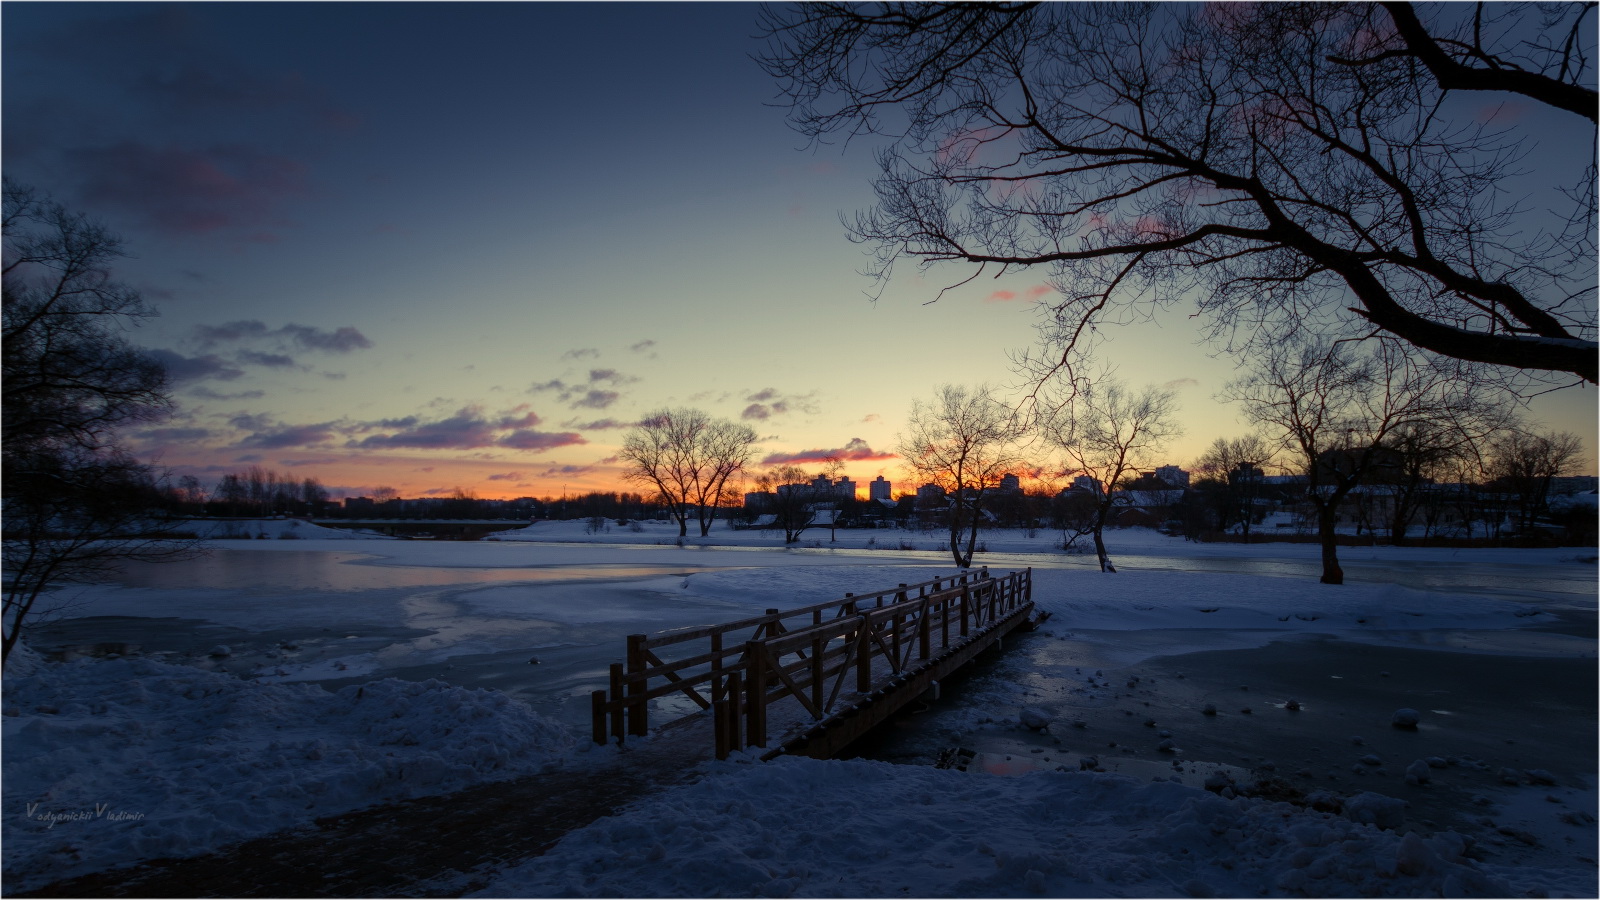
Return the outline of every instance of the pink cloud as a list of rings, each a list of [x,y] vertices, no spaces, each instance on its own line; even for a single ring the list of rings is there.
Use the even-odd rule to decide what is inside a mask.
[[[69,151],[68,159],[85,174],[84,197],[91,206],[127,209],[143,216],[149,224],[167,232],[197,234],[229,228],[253,228],[247,240],[268,243],[278,240],[273,233],[261,230],[261,226],[278,224],[277,211],[283,200],[308,193],[306,166],[295,160],[237,145],[192,150],[174,146],[154,147],[129,140],[107,147]]]
[[[987,297],[985,303],[996,303],[1007,302],[1015,300],[1018,296],[1015,292],[1008,290],[997,290]]]
[[[815,449],[786,454],[782,453],[771,454],[762,460],[761,465],[794,464],[812,464],[834,459],[852,462],[887,460],[898,458],[896,454],[875,451],[861,438],[854,438],[843,447],[832,449]]]

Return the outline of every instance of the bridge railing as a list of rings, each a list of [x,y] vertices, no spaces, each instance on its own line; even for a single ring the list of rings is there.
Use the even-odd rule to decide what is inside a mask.
[[[880,674],[896,676],[1012,612],[1031,597],[1031,569],[992,579],[986,568],[862,595],[784,611],[769,608],[765,614],[720,625],[628,637],[626,660],[610,667],[610,688],[592,693],[593,737],[596,742],[648,733],[651,701],[681,693],[702,710],[713,709],[718,756],[747,744],[765,746],[770,704],[791,696],[815,719],[821,720],[839,706],[850,670],[855,672],[853,694],[866,693]]]

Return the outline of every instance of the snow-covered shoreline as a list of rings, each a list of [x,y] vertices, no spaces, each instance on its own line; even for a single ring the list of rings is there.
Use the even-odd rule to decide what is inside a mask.
[[[1503,871],[1473,860],[1444,832],[1422,839],[1261,800],[1223,800],[1196,787],[1073,771],[1010,778],[859,761],[713,765],[698,783],[666,790],[626,813],[577,832],[548,854],[494,879],[488,894],[879,896],[1352,894],[1595,893],[1594,861]],[[602,759],[571,731],[501,693],[439,682],[384,679],[327,690],[313,683],[284,684],[136,657],[17,666],[4,679],[5,885],[11,892],[152,857],[192,855],[339,812]],[[1110,577],[1056,554],[1037,556],[1035,600],[1056,615],[1057,628],[1121,665],[1193,650],[1260,646],[1282,637],[1316,634],[1399,648],[1428,635],[1429,646],[1463,653],[1594,658],[1593,640],[1555,627],[1562,616],[1594,614],[1594,595],[1500,596],[1359,582],[1335,588],[1277,574],[1124,570]],[[657,527],[585,535],[580,523],[543,523],[497,545],[398,541],[328,544],[356,566],[502,569],[578,565],[695,566],[699,571],[658,585],[663,599],[706,610],[780,606],[881,586],[948,564],[935,549],[881,552],[864,546],[873,533],[849,533],[854,547],[779,549],[759,533],[716,530],[704,550]],[[1350,548],[1346,559],[1496,566],[1534,578],[1541,569],[1593,573],[1582,552]],[[158,591],[121,589],[86,594],[84,615],[169,616]],[[1110,538],[1125,556],[1240,553],[1240,545],[1197,545],[1134,530]],[[1003,569],[1048,549],[1051,535],[993,535],[988,554]],[[479,589],[456,608],[488,616],[519,616],[516,596]],[[1576,816],[1594,815],[1593,770],[1561,796]],[[322,550],[320,540],[216,542],[250,551]],[[773,791],[795,810],[779,820],[735,798]],[[1250,544],[1252,558],[1305,560],[1315,547]],[[264,594],[236,612],[254,628],[271,624]],[[704,837],[740,825],[747,834],[735,848]],[[1019,680],[989,692],[1009,704],[1027,692]],[[182,614],[200,614],[207,594],[182,600]],[[909,831],[930,836],[911,851],[897,838]],[[1573,833],[1594,836],[1592,818]],[[277,615],[298,615],[290,601]]]

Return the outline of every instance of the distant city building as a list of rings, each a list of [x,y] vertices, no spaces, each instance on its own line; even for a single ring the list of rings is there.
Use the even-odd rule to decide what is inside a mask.
[[[919,501],[942,501],[946,496],[946,491],[939,485],[930,483],[920,486],[917,490],[916,496]]]
[[[1550,495],[1576,494],[1596,490],[1600,483],[1596,476],[1559,476],[1550,478]]]
[[[816,499],[820,500],[841,499],[854,499],[856,494],[856,483],[847,477],[842,477],[836,482],[831,481],[826,475],[820,475],[812,480],[810,487]]]
[[[1084,475],[1074,477],[1071,488],[1086,491],[1097,496],[1102,492],[1100,481],[1092,476]]]
[[[1260,482],[1265,476],[1263,470],[1250,462],[1239,462],[1230,475],[1231,480],[1239,483],[1252,482]]]
[[[1008,473],[1003,475],[998,486],[998,490],[1003,492],[1020,493],[1022,489],[1020,481],[1020,477],[1013,474]]]
[[[1172,488],[1187,488],[1190,483],[1190,473],[1175,465],[1165,465],[1157,468],[1154,472],[1154,477],[1162,481]]]
[[[868,487],[869,495],[869,500],[880,500],[887,501],[891,499],[892,495],[891,491],[892,483],[888,481],[880,474],[874,481],[869,483]]]
[[[752,492],[744,494],[744,508],[760,511],[770,508],[774,504],[775,496],[772,492]]]

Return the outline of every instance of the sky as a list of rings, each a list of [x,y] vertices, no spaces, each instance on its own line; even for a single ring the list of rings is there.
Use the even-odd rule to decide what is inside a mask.
[[[660,407],[690,406],[750,424],[760,435],[755,464],[841,456],[858,484],[880,475],[911,489],[892,449],[913,402],[946,383],[1019,387],[1011,356],[1034,345],[1037,302],[1051,297],[1042,274],[1018,273],[943,292],[967,273],[900,273],[881,290],[864,274],[870,249],[850,243],[840,219],[871,206],[872,146],[812,148],[788,126],[775,86],[750,58],[762,48],[755,4],[334,3],[108,4],[6,2],[2,8],[4,173],[93,216],[124,237],[130,255],[115,270],[160,310],[132,336],[168,364],[179,409],[170,420],[128,436],[140,456],[207,484],[252,464],[317,480],[350,497],[387,485],[410,497],[466,490],[484,499],[626,489],[615,454],[628,425]],[[1188,465],[1215,439],[1247,431],[1238,411],[1213,399],[1236,371],[1236,360],[1214,357],[1182,315],[1118,329],[1104,352],[1125,380],[1176,388],[1185,432],[1164,461]],[[1592,388],[1539,397],[1531,413],[1538,424],[1583,435],[1592,473],[1597,406]]]

